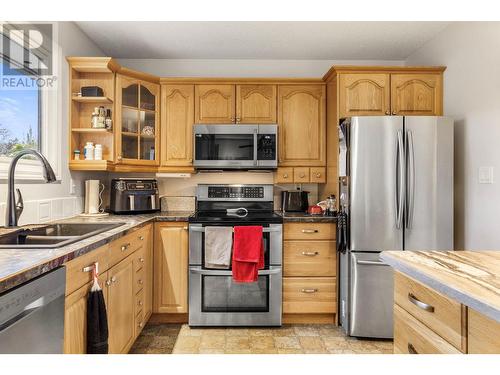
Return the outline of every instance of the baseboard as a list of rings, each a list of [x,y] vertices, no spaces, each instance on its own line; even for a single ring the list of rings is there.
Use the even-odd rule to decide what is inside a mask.
[[[336,314],[284,314],[282,319],[284,324],[336,324]]]
[[[188,314],[186,313],[153,313],[150,318],[148,322],[149,323],[155,324],[162,323],[187,323],[188,321]]]

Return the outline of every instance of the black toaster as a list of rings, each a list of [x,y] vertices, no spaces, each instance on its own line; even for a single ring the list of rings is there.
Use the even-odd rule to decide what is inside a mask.
[[[160,205],[157,181],[153,179],[119,178],[117,179],[112,179],[110,193],[110,212],[117,214],[129,214],[155,212],[160,210]]]

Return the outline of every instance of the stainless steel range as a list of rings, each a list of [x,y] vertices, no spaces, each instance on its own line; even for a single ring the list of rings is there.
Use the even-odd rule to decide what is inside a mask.
[[[189,229],[189,325],[194,326],[281,326],[282,303],[282,217],[273,211],[273,185],[197,185],[197,195],[196,214],[190,218]],[[235,283],[232,279],[232,270],[208,269],[203,263],[205,247],[204,233],[207,226],[244,226],[246,225],[263,225],[263,235],[265,268],[258,271],[258,281],[253,283]]]

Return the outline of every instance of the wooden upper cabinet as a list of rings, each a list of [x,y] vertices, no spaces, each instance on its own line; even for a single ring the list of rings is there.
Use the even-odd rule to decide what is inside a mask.
[[[235,123],[235,85],[227,84],[202,84],[195,86],[195,123],[209,124],[210,123]]]
[[[276,123],[277,103],[277,89],[276,85],[257,85],[245,84],[245,85],[236,85],[236,123]]]
[[[326,162],[326,131],[325,120],[326,116],[325,109],[325,85],[280,85],[278,91],[278,106],[279,142],[280,166],[324,166]]]
[[[390,115],[390,74],[380,73],[363,73],[359,74],[355,73],[351,74],[340,74],[339,81],[339,117],[381,115]]]
[[[161,92],[161,166],[188,166],[192,165],[192,128],[194,121],[194,112],[195,92],[194,85],[162,85]]]
[[[157,165],[159,160],[158,156],[159,142],[159,114],[160,86],[157,84],[137,79],[120,74],[117,74],[116,81],[116,104],[115,125],[114,123],[116,138],[116,159],[119,164],[144,165]]]
[[[442,74],[426,74],[422,73],[412,74],[398,74],[391,74],[391,91],[392,115],[442,115]]]

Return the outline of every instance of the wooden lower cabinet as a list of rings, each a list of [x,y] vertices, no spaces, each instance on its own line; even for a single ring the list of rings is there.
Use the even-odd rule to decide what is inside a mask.
[[[104,266],[119,261],[109,269],[100,269],[99,281],[105,297],[109,332],[109,353],[127,353],[151,315],[152,309],[152,283],[153,269],[152,224],[132,232],[108,245],[110,254],[106,254],[107,248],[100,248],[67,263],[67,279],[72,281],[66,284],[71,286],[66,296],[65,305],[64,353],[71,354],[86,354],[87,316],[87,299],[92,282],[88,282],[80,288],[73,290],[85,277],[89,278],[89,272],[82,276],[82,266],[90,266],[96,259]]]
[[[410,314],[398,305],[394,305],[394,353],[399,354],[461,354],[461,352]]]
[[[469,307],[468,312],[468,353],[473,354],[500,354],[500,323],[489,318],[484,315],[479,313]]]
[[[86,328],[87,326],[87,301],[88,293],[91,287],[92,283],[88,283],[66,297],[65,302],[64,340],[63,353],[68,354],[86,354],[87,342],[86,338],[87,332]],[[107,277],[107,273],[104,273],[99,276],[99,282],[103,290],[105,301],[107,301],[107,287],[106,283]]]
[[[135,338],[134,305],[135,296],[134,279],[134,267],[132,258],[126,258],[121,262],[109,271],[108,276],[110,283],[108,290],[108,300],[107,307],[109,334],[109,353],[113,354],[126,353],[132,345]]]
[[[395,271],[394,340],[394,353],[425,354],[439,354],[443,353],[456,354],[464,353],[473,354],[500,354],[500,322],[494,320],[457,301],[445,296],[413,279]]]
[[[183,222],[155,223],[154,260],[154,283],[155,287],[153,299],[153,311],[156,313],[188,313],[188,224]]]
[[[279,167],[276,173],[275,178],[275,182],[279,184],[300,183],[326,183],[326,167]]]

